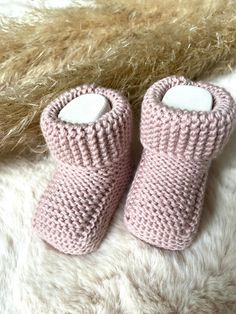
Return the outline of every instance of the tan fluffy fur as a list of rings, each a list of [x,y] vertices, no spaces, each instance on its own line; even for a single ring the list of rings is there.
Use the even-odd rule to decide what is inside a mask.
[[[0,142],[0,154],[19,153],[30,151],[41,152],[45,150],[44,143],[39,127],[39,118],[43,107],[52,99],[63,91],[80,84],[94,82],[100,85],[122,90],[128,97],[133,108],[137,113],[143,95],[148,86],[161,77],[173,74],[196,78],[213,73],[229,70],[236,62],[236,1],[214,0],[189,0],[109,1],[101,0],[96,7],[83,8],[78,7],[55,10],[36,11],[28,22],[22,23],[6,20],[1,22],[0,37],[1,46],[0,53],[0,133],[2,138]]]

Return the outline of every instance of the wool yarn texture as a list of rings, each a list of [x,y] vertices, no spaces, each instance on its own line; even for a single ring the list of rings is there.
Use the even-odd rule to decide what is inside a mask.
[[[182,250],[190,246],[197,232],[201,215],[208,172],[211,161],[219,155],[228,139],[235,123],[236,111],[236,105],[230,94],[223,89],[204,82],[193,82],[183,77],[167,77],[153,84],[146,92],[142,105],[140,133],[143,152],[135,177],[128,195],[125,211],[125,222],[128,229],[133,235],[150,244],[159,247],[172,250]],[[167,90],[177,85],[191,85],[204,88],[210,92],[213,98],[213,109],[209,111],[189,111],[167,107],[162,103],[162,99]]]
[[[63,94],[45,108],[41,117],[41,128],[49,149],[57,163],[57,169],[40,201],[33,220],[33,227],[41,238],[63,253],[77,255],[89,253],[97,249],[106,232],[113,214],[129,182],[132,172],[130,153],[132,118],[131,110],[128,101],[119,92],[92,85],[83,85]],[[94,122],[82,124],[74,124],[60,120],[58,116],[61,109],[74,98],[87,93],[96,93],[105,96],[110,102],[112,109]]]

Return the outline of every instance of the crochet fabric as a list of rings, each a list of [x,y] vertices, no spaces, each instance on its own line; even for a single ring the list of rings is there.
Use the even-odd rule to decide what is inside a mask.
[[[231,132],[236,113],[235,103],[229,94],[221,88],[203,82],[195,83],[182,77],[168,77],[157,82],[148,89],[143,100],[141,118],[141,141],[144,148],[140,163],[128,196],[125,211],[125,222],[130,232],[134,235],[150,244],[160,247],[173,250],[181,250],[189,246],[193,240],[198,228],[203,202],[207,176],[211,160],[219,154],[227,141]],[[206,89],[213,95],[213,109],[209,112],[199,112],[176,109],[165,106],[161,101],[167,90],[176,85],[189,85],[198,86]]]
[[[121,197],[129,182],[131,174],[130,149],[132,120],[130,107],[127,100],[116,91],[92,86],[82,86],[65,93],[46,107],[41,116],[41,127],[48,146],[58,165],[58,168],[41,199],[33,221],[33,225],[40,237],[62,252],[69,254],[84,254],[94,251],[99,245],[106,232],[108,225]],[[80,124],[73,124],[62,121],[57,117],[60,111],[68,102],[84,93],[95,93],[103,95],[110,101],[112,109],[94,123]]]

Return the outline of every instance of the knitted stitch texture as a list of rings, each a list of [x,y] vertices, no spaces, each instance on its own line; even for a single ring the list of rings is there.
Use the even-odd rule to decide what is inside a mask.
[[[57,169],[52,179],[42,197],[33,220],[33,226],[41,238],[63,253],[76,255],[85,254],[94,251],[99,245],[106,232],[112,216],[129,182],[131,175],[130,148],[132,120],[131,111],[127,100],[116,91],[99,87],[85,85],[66,92],[46,107],[41,116],[41,128],[48,146],[58,165]],[[74,98],[87,93],[95,93],[103,95],[110,101],[112,109],[95,122],[83,124],[75,124],[64,122],[57,117],[63,107]]]
[[[129,231],[134,235],[152,245],[172,250],[181,250],[189,246],[193,240],[198,228],[201,214],[208,171],[212,159],[218,156],[228,139],[235,119],[236,109],[233,99],[224,89],[202,82],[195,83],[182,77],[168,77],[157,82],[148,89],[143,100],[141,118],[141,140],[144,150],[135,177],[128,195],[125,211],[125,222]],[[213,108],[210,112],[181,110],[165,106],[161,101],[168,89],[177,85],[192,85],[207,89],[213,97]]]

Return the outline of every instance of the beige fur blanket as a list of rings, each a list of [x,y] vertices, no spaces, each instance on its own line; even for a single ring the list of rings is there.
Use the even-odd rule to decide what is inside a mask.
[[[133,314],[208,313],[212,314],[219,313],[232,314],[236,312],[236,183],[236,133],[234,133],[226,148],[218,160],[214,162],[210,172],[203,215],[197,239],[191,247],[183,252],[170,252],[152,247],[140,241],[129,234],[123,225],[123,203],[118,209],[109,230],[99,250],[87,256],[77,257],[66,256],[56,251],[43,242],[31,230],[31,219],[39,198],[49,179],[55,166],[51,158],[41,158],[37,161],[22,159],[0,163],[0,313],[8,314]],[[232,93],[236,100],[236,72],[215,81]]]

